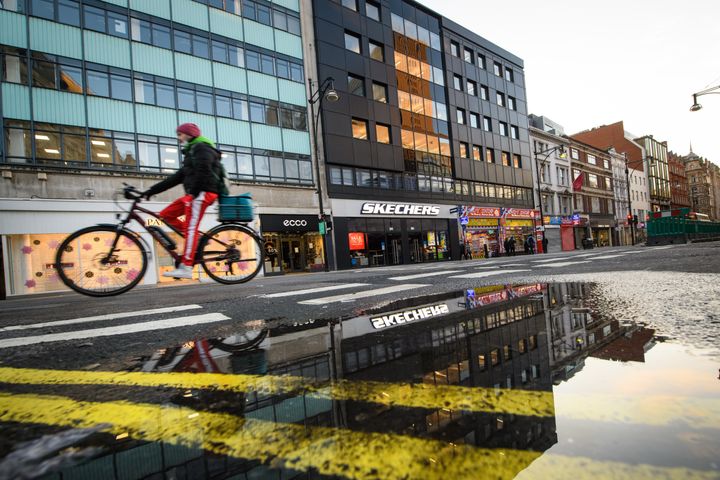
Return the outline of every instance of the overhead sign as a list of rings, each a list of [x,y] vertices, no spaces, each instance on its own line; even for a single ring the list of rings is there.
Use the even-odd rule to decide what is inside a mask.
[[[435,217],[440,215],[440,207],[429,205],[405,204],[367,202],[362,205],[361,210],[361,215],[377,215],[388,216],[392,215],[399,216],[420,216]]]
[[[374,329],[379,330],[416,321],[435,317],[448,314],[450,310],[447,304],[438,304],[438,305],[408,310],[376,317],[371,317],[370,321]]]
[[[262,231],[267,232],[283,232],[287,231],[296,232],[317,232],[319,228],[319,222],[317,216],[311,215],[261,215],[260,218]]]

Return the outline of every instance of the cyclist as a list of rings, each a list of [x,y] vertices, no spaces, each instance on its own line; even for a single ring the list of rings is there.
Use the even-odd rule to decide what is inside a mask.
[[[159,213],[160,218],[180,231],[184,234],[185,242],[182,261],[175,270],[163,273],[165,277],[191,279],[198,240],[198,228],[206,209],[221,195],[227,195],[228,191],[224,181],[225,172],[221,162],[221,153],[215,147],[215,143],[203,136],[199,127],[192,123],[185,123],[178,126],[176,130],[178,140],[181,144],[184,158],[181,168],[172,175],[143,192],[143,197],[149,200],[151,196],[158,194],[182,183],[186,194],[173,202]]]

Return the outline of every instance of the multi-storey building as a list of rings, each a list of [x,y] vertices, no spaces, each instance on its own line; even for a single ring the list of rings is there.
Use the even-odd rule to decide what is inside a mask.
[[[707,159],[699,156],[691,151],[687,156],[683,157],[688,183],[690,204],[691,208],[694,212],[701,213],[709,216],[711,220],[718,220],[720,217],[718,210],[720,199],[720,169],[714,164]]]
[[[608,152],[596,148],[572,138],[570,144],[569,158],[571,163],[574,194],[574,211],[579,214],[579,223],[575,227],[575,242],[578,247],[591,240],[595,246],[611,246],[613,241],[613,232],[615,224],[615,209],[612,162],[612,158]]]
[[[671,209],[688,208],[692,207],[688,191],[688,180],[685,169],[685,165],[681,156],[671,151],[668,154],[668,161],[670,177],[671,199]]]
[[[55,290],[61,287],[53,269],[55,248],[70,231],[95,223],[111,221],[116,208],[111,198],[123,181],[143,190],[177,168],[181,160],[174,129],[178,123],[195,122],[209,138],[216,140],[236,192],[252,192],[259,206],[256,224],[278,253],[266,265],[266,273],[322,269],[322,243],[318,235],[317,206],[310,152],[301,21],[298,0],[254,1],[124,0],[102,1],[46,0],[29,2],[4,0],[0,5],[0,52],[2,57],[1,140],[0,224],[9,294],[21,294]],[[160,248],[155,253],[145,283],[164,281],[159,274],[172,263]],[[179,194],[179,189],[158,196],[151,208],[160,209],[166,201]]]
[[[332,77],[341,100],[324,105],[322,119],[324,146],[338,269],[444,260],[461,255],[457,205],[494,207],[485,225],[474,232],[477,249],[495,251],[505,235],[532,235],[534,217],[523,63],[521,59],[414,1],[317,0],[313,2],[319,80]],[[513,219],[505,223],[508,212]]]
[[[532,164],[534,177],[536,181],[535,196],[536,205],[542,204],[543,221],[545,228],[544,234],[548,241],[548,248],[549,252],[575,249],[572,213],[573,215],[571,170],[569,152],[569,140],[563,136],[564,132],[561,126],[541,116],[530,115],[530,136],[533,152],[549,152],[545,154],[539,154]],[[549,150],[562,146],[564,150],[559,148],[553,152]]]
[[[652,135],[646,136],[634,139],[635,142],[642,146],[645,153],[644,165],[647,167],[648,185],[652,211],[669,210],[671,201],[670,178],[669,170],[667,142],[660,142],[654,139]]]
[[[616,245],[632,245],[632,240],[631,223],[628,219],[628,215],[632,215],[629,209],[630,206],[629,199],[630,192],[629,187],[629,168],[626,176],[625,155],[616,152],[612,147],[608,152],[612,158],[611,162],[613,173],[613,183],[615,200],[615,221],[616,225],[614,235]]]
[[[646,165],[646,155],[644,147],[633,140],[636,137],[624,129],[624,123],[620,121],[610,125],[604,125],[572,135],[572,137],[602,150],[614,149],[616,153],[622,154],[627,164],[630,183],[630,199],[632,214],[638,218],[638,222],[634,227],[636,241],[642,241],[646,236],[645,222],[648,214],[651,210],[648,175]]]

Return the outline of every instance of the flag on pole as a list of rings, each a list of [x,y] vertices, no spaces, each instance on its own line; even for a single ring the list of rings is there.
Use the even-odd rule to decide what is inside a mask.
[[[584,173],[580,172],[573,182],[573,191],[581,191],[583,183]]]

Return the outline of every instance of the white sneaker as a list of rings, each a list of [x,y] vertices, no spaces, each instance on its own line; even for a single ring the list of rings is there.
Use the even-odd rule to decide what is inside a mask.
[[[193,279],[193,267],[182,264],[174,270],[166,272],[162,274],[163,277],[167,277],[185,279]]]

